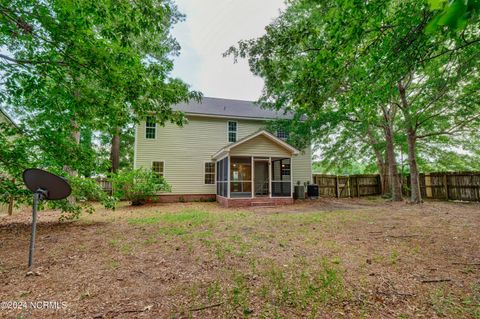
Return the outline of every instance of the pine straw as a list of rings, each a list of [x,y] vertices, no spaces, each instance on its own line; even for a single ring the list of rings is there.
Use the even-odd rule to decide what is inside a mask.
[[[429,318],[435,317],[458,318],[480,318],[480,300],[480,204],[429,202],[418,206],[373,199],[326,199],[289,206],[263,209],[224,209],[213,203],[166,204],[132,208],[125,204],[114,212],[99,209],[94,215],[84,216],[79,222],[57,223],[58,212],[42,212],[39,219],[35,264],[40,276],[25,276],[30,226],[30,212],[26,210],[13,216],[0,217],[0,301],[66,301],[67,308],[59,310],[0,310],[0,317],[47,318],[179,318],[188,317],[201,318],[264,317],[301,318],[305,317],[334,318],[340,317]]]

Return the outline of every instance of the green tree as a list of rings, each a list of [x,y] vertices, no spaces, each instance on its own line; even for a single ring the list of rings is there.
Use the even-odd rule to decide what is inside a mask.
[[[170,76],[173,65],[172,57],[178,53],[179,46],[170,34],[172,26],[183,17],[171,0],[148,0],[140,2],[100,0],[96,1],[38,0],[0,0],[0,46],[6,49],[6,54],[0,54],[0,71],[4,76],[3,89],[0,93],[0,102],[13,108],[24,125],[24,133],[35,146],[40,161],[35,164],[58,172],[66,171],[73,177],[89,176],[99,172],[96,164],[98,152],[93,136],[108,135],[111,142],[110,158],[112,163],[109,168],[115,171],[120,166],[122,136],[127,136],[124,142],[131,142],[131,126],[148,116],[154,116],[159,125],[169,122],[182,124],[184,120],[183,114],[172,110],[170,105],[201,96],[196,92],[191,92],[187,84]]]
[[[181,113],[171,111],[170,105],[199,96],[197,92],[190,92],[188,86],[181,81],[168,77],[173,65],[171,57],[178,53],[179,46],[170,34],[171,28],[182,17],[173,3],[167,0],[148,0],[141,3],[120,1],[36,1],[26,0],[4,1],[0,1],[0,44],[6,47],[12,56],[0,55],[0,66],[7,76],[6,89],[2,101],[16,107],[18,113],[31,115],[24,120],[31,125],[50,122],[51,132],[63,132],[57,139],[63,142],[66,137],[78,145],[80,141],[80,131],[87,128],[108,132],[112,137],[112,156],[113,170],[118,169],[120,134],[127,126],[144,118],[150,113],[155,114],[159,123],[172,122],[180,124],[184,121]],[[66,155],[72,161],[82,149],[78,148]],[[74,162],[67,166],[75,166]]]
[[[378,1],[358,2],[335,0],[328,1],[296,0],[272,23],[266,27],[266,35],[259,38],[239,42],[238,47],[232,47],[226,54],[248,59],[252,72],[264,78],[265,86],[260,102],[267,107],[290,110],[314,119],[296,125],[310,125],[316,136],[323,134],[325,127],[341,127],[344,143],[353,143],[361,136],[368,137],[370,130],[375,138],[368,141],[373,150],[383,150],[383,162],[388,162],[390,182],[394,199],[401,199],[395,150],[407,144],[412,190],[411,202],[421,202],[418,181],[417,142],[420,138],[425,145],[439,135],[450,135],[474,129],[477,122],[475,103],[468,99],[473,93],[478,74],[478,19],[473,18],[459,31],[446,30],[430,33],[425,29],[436,16],[425,1]],[[446,69],[451,70],[451,76],[445,76]],[[326,125],[322,120],[331,123]]]

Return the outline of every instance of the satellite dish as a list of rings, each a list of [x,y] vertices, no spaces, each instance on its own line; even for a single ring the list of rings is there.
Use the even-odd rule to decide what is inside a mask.
[[[32,215],[32,229],[29,253],[28,265],[29,271],[27,274],[32,274],[33,256],[35,245],[36,229],[37,213],[38,203],[44,199],[51,200],[58,200],[66,198],[71,194],[71,188],[67,181],[63,178],[43,170],[39,169],[28,169],[23,172],[23,180],[28,189],[34,193],[34,197]]]
[[[58,200],[66,198],[71,194],[71,188],[67,181],[63,178],[43,170],[39,169],[28,169],[23,172],[23,178],[24,182],[28,189],[34,193],[36,193],[40,190],[42,190],[43,199],[54,200]]]

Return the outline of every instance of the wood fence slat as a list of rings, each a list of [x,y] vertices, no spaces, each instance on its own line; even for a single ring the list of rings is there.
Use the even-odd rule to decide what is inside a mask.
[[[480,172],[434,172],[426,174],[420,174],[419,181],[422,197],[428,199],[474,201],[480,201]],[[351,197],[372,196],[381,194],[381,189],[380,176],[373,174],[343,176],[320,174],[314,174],[314,180],[319,187],[320,197]],[[408,175],[402,177],[403,190],[406,196],[409,196],[410,190],[410,180]]]

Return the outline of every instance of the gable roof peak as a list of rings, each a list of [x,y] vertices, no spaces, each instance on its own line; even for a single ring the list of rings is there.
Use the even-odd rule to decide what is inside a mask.
[[[224,154],[228,153],[232,149],[242,144],[259,136],[263,136],[269,139],[273,143],[279,145],[290,152],[294,155],[298,155],[300,152],[296,148],[265,130],[260,130],[243,138],[234,143],[229,144],[218,151],[212,156],[212,159],[217,159]]]

